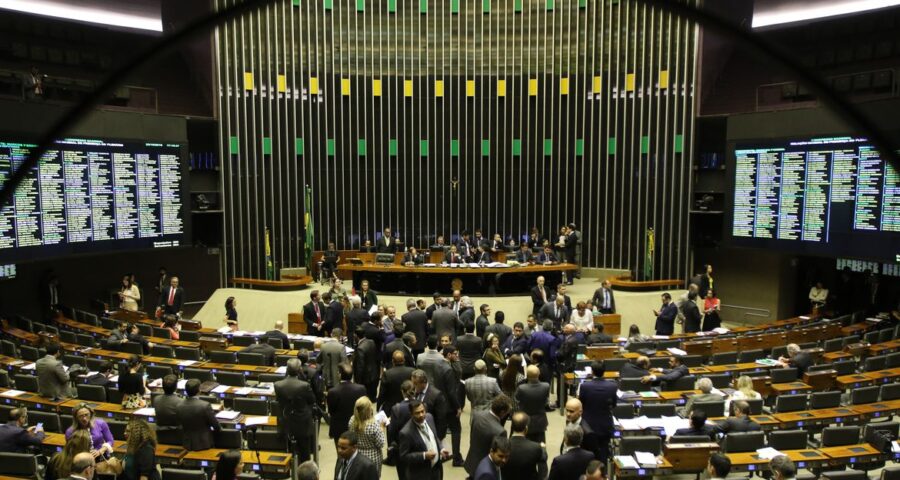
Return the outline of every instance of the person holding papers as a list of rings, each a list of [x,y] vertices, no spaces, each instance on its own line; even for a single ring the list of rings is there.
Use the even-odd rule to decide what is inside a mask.
[[[662,293],[662,307],[658,310],[654,310],[653,313],[656,318],[655,331],[657,336],[669,336],[674,334],[674,326],[675,320],[678,314],[678,308],[672,301],[671,295],[668,293]]]
[[[653,369],[658,371],[658,374],[651,374],[642,378],[643,383],[652,383],[655,385],[664,382],[668,383],[673,382],[682,377],[689,374],[689,370],[687,366],[684,365],[682,359],[677,356],[670,356],[669,361],[670,369]]]

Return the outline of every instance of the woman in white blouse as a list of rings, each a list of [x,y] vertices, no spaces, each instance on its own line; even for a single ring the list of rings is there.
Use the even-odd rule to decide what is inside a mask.
[[[570,317],[570,321],[576,329],[581,332],[590,333],[593,327],[593,315],[592,311],[587,309],[586,303],[582,301],[577,304],[576,308],[572,313]]]
[[[730,407],[732,402],[738,400],[743,400],[760,399],[762,398],[760,393],[753,390],[753,383],[751,377],[742,374],[737,380],[736,389],[729,398],[726,399],[725,408],[726,417],[730,415]]]
[[[137,285],[132,282],[130,275],[123,276],[122,287],[119,292],[120,304],[120,308],[125,310],[134,311],[138,311],[138,302],[140,299],[140,291]]]

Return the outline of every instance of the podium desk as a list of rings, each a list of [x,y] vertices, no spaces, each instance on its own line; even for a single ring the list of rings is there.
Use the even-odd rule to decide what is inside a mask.
[[[888,455],[880,452],[868,443],[836,447],[827,447],[819,449],[820,452],[829,457],[829,465],[842,466],[849,464],[851,468],[858,463],[867,463],[886,459]]]
[[[847,407],[812,410],[784,413],[778,413],[773,415],[782,425],[782,429],[790,429],[801,428],[812,426],[824,426],[857,421],[863,416],[853,408]]]
[[[291,466],[291,454],[283,452],[278,452],[260,451],[258,461],[256,451],[241,450],[242,458],[246,470],[254,472],[285,473],[289,473]],[[182,463],[185,467],[202,468],[210,468],[215,466],[219,458],[219,454],[230,450],[226,449],[208,449],[199,451],[189,452],[182,458]]]
[[[782,395],[793,394],[812,391],[813,387],[803,382],[798,381],[795,382],[772,384],[769,387],[772,395]]]
[[[664,452],[666,460],[673,465],[673,472],[697,472],[704,471],[708,464],[708,458],[713,453],[719,451],[720,447],[716,442],[708,441],[710,442],[690,443],[666,443],[664,446]]]
[[[743,452],[739,453],[730,453],[726,454],[732,464],[732,472],[742,472],[765,471],[769,470],[769,466],[770,460],[762,458],[755,452]],[[827,464],[829,457],[819,451],[812,449],[804,449],[800,450],[785,450],[781,452],[790,458],[798,468],[814,468]]]

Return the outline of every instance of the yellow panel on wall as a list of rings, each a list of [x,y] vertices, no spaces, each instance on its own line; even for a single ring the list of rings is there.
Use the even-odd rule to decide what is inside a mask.
[[[254,76],[252,72],[244,72],[244,78],[243,76],[244,84],[244,89],[247,90],[253,90],[254,88]]]
[[[287,89],[286,86],[286,76],[284,75],[277,75],[277,91],[280,93],[285,93]]]
[[[593,93],[600,93],[600,92],[602,88],[602,80],[601,76],[597,75],[599,76],[594,76],[592,82],[592,89]]]
[[[635,74],[631,73],[630,74],[626,74],[625,89],[625,90],[629,92],[635,90]]]
[[[505,97],[506,95],[507,88],[506,87],[506,80],[504,79],[498,79],[497,82],[497,95],[500,97]]]
[[[444,95],[444,81],[442,80],[435,80],[435,96],[438,97],[443,97]]]
[[[372,84],[372,88],[373,96],[380,97],[382,94],[382,83],[381,79],[373,79]]]
[[[342,78],[341,81],[341,94],[345,96],[349,96],[351,93],[351,80],[348,78]]]
[[[414,92],[414,84],[412,80],[404,80],[404,96],[407,97],[412,97]]]
[[[529,96],[537,96],[538,92],[538,80],[536,79],[529,79],[528,84],[528,92]]]
[[[664,89],[668,88],[669,84],[669,71],[667,70],[661,70],[659,76],[659,88]]]
[[[309,82],[309,90],[310,94],[317,95],[319,92],[319,82],[317,77],[310,77]]]
[[[563,95],[568,95],[569,93],[570,84],[569,79],[568,77],[563,77],[561,78],[560,79],[560,94]]]
[[[476,92],[476,85],[474,80],[467,80],[466,83],[466,95],[469,97],[474,97]]]

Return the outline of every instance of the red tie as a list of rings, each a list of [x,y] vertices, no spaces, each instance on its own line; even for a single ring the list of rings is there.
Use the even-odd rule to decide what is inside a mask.
[[[168,298],[168,305],[172,306],[174,304],[175,288],[171,287],[170,288],[170,294]]]
[[[321,322],[321,316],[319,310],[318,304],[316,303],[314,303],[314,309],[316,313],[317,319],[317,324],[320,320]]]

